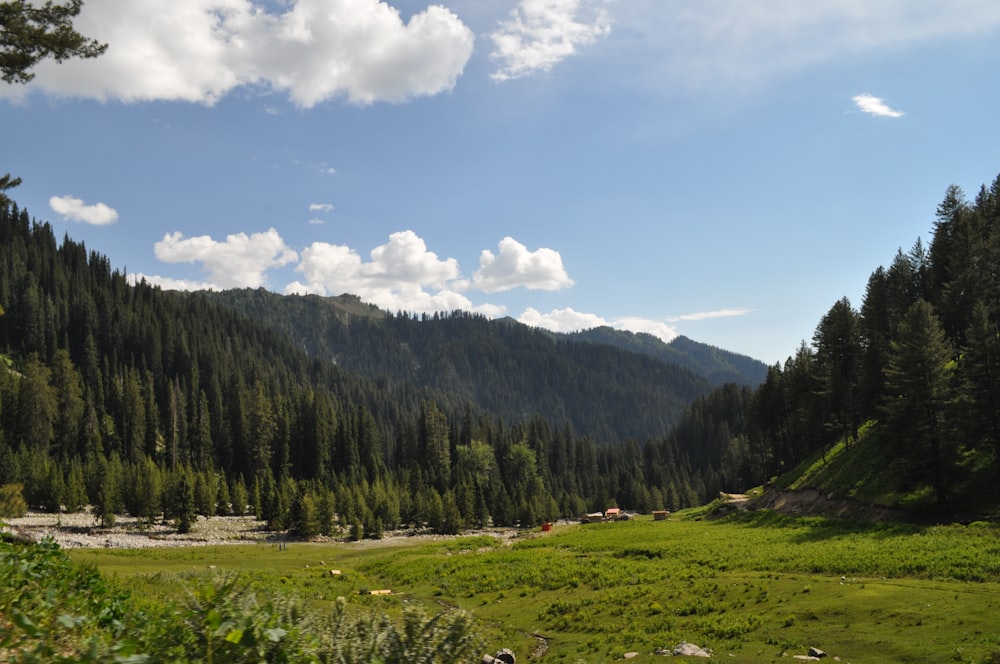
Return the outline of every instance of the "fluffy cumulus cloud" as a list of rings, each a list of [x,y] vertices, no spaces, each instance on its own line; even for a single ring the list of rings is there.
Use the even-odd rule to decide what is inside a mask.
[[[587,13],[582,9],[580,0],[521,0],[519,4],[491,35],[494,45],[492,56],[498,63],[498,70],[491,75],[495,80],[507,80],[547,71],[566,58],[575,54],[580,47],[592,44],[600,37],[609,33],[611,22],[607,12],[599,7]]]
[[[548,313],[542,313],[529,306],[518,319],[520,323],[553,331],[566,333],[607,326],[616,329],[640,333],[647,333],[658,337],[665,342],[669,342],[678,336],[677,330],[662,322],[643,318],[627,317],[609,320],[595,314],[579,312],[571,308],[555,310]]]
[[[630,331],[636,333],[645,333],[655,336],[668,343],[678,336],[677,330],[673,327],[663,322],[659,321],[636,317],[623,317],[612,320],[612,326],[616,329]]]
[[[285,289],[286,293],[311,293],[325,295],[352,293],[364,300],[391,311],[427,312],[456,310],[479,311],[487,315],[501,315],[504,309],[491,305],[477,307],[459,291],[464,286],[457,261],[452,258],[442,259],[427,248],[425,241],[411,230],[390,234],[388,242],[373,249],[367,262],[354,250],[347,246],[315,242],[303,251],[297,269],[305,279],[291,283]]]
[[[271,228],[267,232],[248,235],[241,233],[229,235],[223,242],[214,240],[209,236],[185,237],[179,232],[170,233],[154,245],[155,256],[165,263],[201,263],[208,274],[208,281],[217,288],[261,287],[267,284],[266,271],[293,262],[298,258],[297,253],[288,247],[275,229]]]
[[[430,6],[404,22],[398,10],[380,0],[291,0],[277,3],[249,0],[87,0],[75,25],[82,33],[110,44],[107,52],[98,59],[42,63],[36,68],[37,78],[28,88],[41,88],[52,93],[108,100],[181,100],[211,104],[240,86],[258,86],[286,93],[297,106],[308,107],[340,96],[358,105],[381,101],[400,102],[419,95],[432,95],[452,89],[473,52],[474,34],[456,15],[439,5]],[[24,86],[6,86],[0,93],[11,96],[24,94]]]
[[[532,252],[510,237],[501,240],[498,256],[484,250],[479,269],[472,280],[463,277],[457,259],[440,257],[428,248],[425,240],[410,230],[392,233],[386,242],[372,249],[367,260],[350,246],[315,241],[299,253],[289,247],[274,228],[262,233],[228,235],[223,242],[208,236],[186,237],[180,232],[169,233],[154,245],[155,257],[166,263],[199,263],[206,273],[206,279],[199,281],[138,274],[133,279],[142,279],[167,289],[187,290],[268,287],[267,272],[293,263],[301,278],[284,287],[285,294],[337,295],[349,292],[386,310],[420,313],[461,310],[477,312],[490,317],[506,316],[506,306],[494,303],[474,304],[465,293],[471,290],[490,293],[518,287],[554,290],[573,284],[562,265],[558,252],[544,248]],[[587,316],[567,310],[550,315],[562,321],[561,326],[576,329],[609,323],[595,316],[570,322],[572,316]],[[531,323],[549,327],[554,324]]]
[[[898,118],[904,116],[903,112],[893,109],[885,103],[882,99],[869,94],[863,94],[853,97],[853,100],[859,110],[872,115],[883,117]]]
[[[524,324],[557,332],[572,332],[610,325],[608,321],[601,317],[594,314],[578,312],[570,308],[555,310],[548,313],[542,313],[533,308],[529,307],[518,317],[518,321]]]
[[[558,290],[574,285],[564,268],[560,254],[556,251],[546,248],[530,251],[522,244],[510,237],[506,237],[500,242],[497,256],[488,250],[483,250],[480,257],[480,268],[473,276],[473,286],[479,290],[489,293],[509,290],[518,287],[524,287],[535,290]]]
[[[49,199],[49,204],[51,209],[68,221],[80,222],[100,226],[115,223],[118,219],[118,214],[116,210],[101,202],[89,206],[81,199],[68,195],[66,196],[54,196]]]

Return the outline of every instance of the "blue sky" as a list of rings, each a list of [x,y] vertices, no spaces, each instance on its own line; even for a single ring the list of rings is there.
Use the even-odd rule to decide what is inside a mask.
[[[603,324],[671,338],[678,334],[774,363],[791,356],[834,302],[845,295],[858,307],[870,272],[921,237],[928,242],[936,208],[950,183],[973,195],[1000,172],[1000,87],[1000,5],[993,0],[814,0],[446,0],[439,5],[403,0],[86,0],[76,27],[110,46],[100,59],[38,65],[32,84],[0,88],[0,170],[24,178],[12,196],[33,215],[111,259],[114,266],[168,288],[263,286],[277,292],[352,293],[392,311],[473,310],[567,332]]]

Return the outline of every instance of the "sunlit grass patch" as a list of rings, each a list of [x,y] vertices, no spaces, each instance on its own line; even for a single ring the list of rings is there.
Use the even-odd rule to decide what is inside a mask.
[[[543,537],[517,539],[506,545],[487,535],[365,549],[342,545],[293,545],[283,552],[261,545],[155,551],[126,555],[105,551],[72,553],[118,575],[148,574],[136,587],[155,596],[157,582],[172,583],[171,574],[210,574],[209,565],[252,575],[258,588],[294,593],[320,606],[342,594],[352,606],[400,615],[408,606],[455,607],[471,611],[489,638],[489,648],[509,647],[526,656],[544,640],[551,661],[604,662],[628,652],[642,653],[636,661],[658,661],[652,652],[687,640],[735,661],[769,662],[782,651],[798,655],[812,644],[845,661],[864,661],[874,653],[880,661],[949,661],[960,648],[966,661],[981,661],[1000,645],[996,624],[1000,622],[1000,530],[988,523],[925,527],[907,524],[858,522],[757,511],[708,522],[676,517],[669,521],[640,520],[562,528]],[[344,579],[327,578],[317,560],[341,569]],[[392,588],[392,596],[359,595],[360,588]]]

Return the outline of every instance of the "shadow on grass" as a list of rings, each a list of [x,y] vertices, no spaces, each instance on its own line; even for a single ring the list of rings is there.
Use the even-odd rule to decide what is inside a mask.
[[[879,539],[885,539],[908,536],[921,532],[924,527],[915,524],[893,521],[874,522],[811,516],[801,516],[785,514],[772,510],[756,510],[732,515],[720,520],[719,523],[737,524],[752,528],[791,529],[798,531],[789,538],[790,543],[816,542],[851,536],[862,535]]]

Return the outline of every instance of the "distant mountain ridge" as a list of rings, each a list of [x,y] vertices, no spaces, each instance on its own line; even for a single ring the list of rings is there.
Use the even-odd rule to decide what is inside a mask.
[[[562,335],[570,339],[605,344],[651,356],[666,362],[687,368],[702,376],[715,386],[731,383],[740,385],[757,386],[765,381],[768,368],[763,362],[750,357],[698,342],[680,335],[668,343],[653,335],[646,333],[635,333],[603,326],[583,331]]]
[[[577,433],[605,441],[650,438],[664,435],[678,420],[689,403],[723,382],[754,383],[763,377],[734,370],[736,356],[689,340],[674,348],[654,337],[613,331],[564,335],[529,327],[511,319],[492,320],[466,312],[414,316],[385,312],[351,295],[332,297],[280,295],[263,290],[244,289],[213,293],[208,296],[280,332],[311,355],[329,359],[343,369],[371,379],[405,383],[466,399],[513,422],[540,416],[556,427],[569,422]]]

